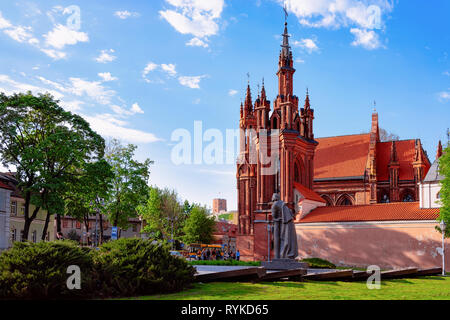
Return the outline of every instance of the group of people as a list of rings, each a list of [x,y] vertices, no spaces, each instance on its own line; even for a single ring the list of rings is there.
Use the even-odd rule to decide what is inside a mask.
[[[235,253],[231,249],[229,250],[223,250],[214,248],[210,249],[211,248],[206,248],[202,250],[198,250],[197,255],[197,259],[200,260],[238,260],[239,262],[240,257],[240,253],[238,249]]]

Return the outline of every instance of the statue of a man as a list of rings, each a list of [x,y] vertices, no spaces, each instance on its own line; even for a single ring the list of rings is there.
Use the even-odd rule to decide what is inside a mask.
[[[284,202],[280,200],[280,196],[275,193],[272,198],[273,203],[272,206],[272,216],[274,223],[274,251],[275,259],[284,258],[295,259],[298,255],[298,250],[297,239],[292,211]]]

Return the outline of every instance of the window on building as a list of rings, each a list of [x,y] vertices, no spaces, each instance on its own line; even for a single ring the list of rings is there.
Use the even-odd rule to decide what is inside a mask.
[[[20,209],[20,213],[23,217],[25,214],[25,206],[23,205],[21,205]]]
[[[12,201],[11,204],[11,216],[17,216],[17,201]]]
[[[61,224],[63,224],[63,228],[68,228],[69,223],[68,219],[63,219],[63,223]]]
[[[81,229],[81,223],[78,221],[76,221],[76,229]]]
[[[403,197],[402,201],[405,202],[414,202],[414,195],[413,197],[412,193],[406,193]]]
[[[11,231],[11,241],[13,242],[17,241],[17,229],[15,228],[14,227]]]
[[[436,195],[436,198],[439,199],[440,199],[440,193],[439,191]]]
[[[137,224],[133,224],[132,226],[132,230],[133,232],[137,232]]]
[[[349,206],[353,205],[353,203],[349,196],[345,195],[346,196],[341,197],[338,202],[337,205],[340,206]]]
[[[380,202],[383,203],[388,203],[390,202],[389,197],[387,194],[384,194],[381,198]]]
[[[37,233],[35,229],[32,233],[32,242],[35,243],[37,242]]]

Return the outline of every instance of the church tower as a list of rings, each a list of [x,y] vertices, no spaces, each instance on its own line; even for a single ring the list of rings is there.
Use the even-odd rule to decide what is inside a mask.
[[[255,101],[252,101],[250,86],[248,84],[245,100],[240,109],[240,153],[237,165],[238,213],[238,230],[241,240],[241,247],[250,250],[260,259],[268,251],[260,245],[252,249],[251,242],[258,237],[267,238],[267,230],[260,222],[270,218],[271,201],[273,193],[278,193],[280,198],[294,211],[299,198],[295,197],[295,185],[302,185],[311,190],[313,186],[313,162],[315,149],[318,143],[314,140],[313,127],[314,111],[311,107],[309,92],[307,90],[304,106],[299,113],[299,98],[294,95],[293,83],[295,70],[293,60],[293,56],[289,42],[287,21],[284,26],[283,38],[278,61],[278,93],[274,103],[273,111],[271,112],[271,103],[267,98],[266,90],[263,79],[261,90]]]

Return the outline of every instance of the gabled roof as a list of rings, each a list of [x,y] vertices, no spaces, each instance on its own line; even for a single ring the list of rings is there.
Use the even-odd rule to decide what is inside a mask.
[[[438,160],[437,158],[428,171],[427,175],[426,176],[423,181],[424,182],[435,182],[442,181],[444,178],[444,176],[439,174],[439,158]]]
[[[348,206],[326,207],[319,207],[312,211],[298,222],[300,223],[336,222],[347,222],[370,221],[387,221],[410,220],[437,220],[439,213],[439,208],[424,209],[420,209],[419,202],[400,202],[396,203],[378,204],[366,205]]]
[[[294,188],[298,190],[305,198],[306,199],[324,203],[326,203],[326,202],[320,195],[308,188],[299,183],[295,182],[294,183]]]
[[[414,159],[415,153],[415,139],[395,141],[396,151],[397,151],[398,161],[400,166],[399,171],[399,180],[414,180],[414,171],[412,163],[416,160]],[[388,165],[389,165],[392,143],[394,142],[381,142],[377,143],[377,181],[385,181],[389,180],[389,170]],[[426,173],[430,166],[427,160],[425,159],[426,166],[425,171]]]
[[[314,157],[314,179],[340,178],[347,177],[360,177],[364,175],[368,157],[369,149],[370,134],[359,134],[355,135],[339,136],[334,137],[320,138],[315,139],[319,142]]]

